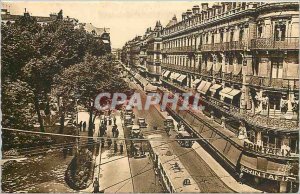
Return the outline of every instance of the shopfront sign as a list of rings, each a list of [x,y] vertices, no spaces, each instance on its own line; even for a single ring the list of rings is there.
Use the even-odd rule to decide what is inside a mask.
[[[241,171],[251,175],[255,176],[272,180],[277,181],[293,182],[297,182],[297,177],[293,176],[289,176],[278,174],[274,174],[266,172],[264,172],[252,169],[245,166],[241,165]]]
[[[290,149],[286,149],[274,148],[266,147],[252,143],[253,142],[248,142],[244,141],[244,148],[247,150],[253,151],[259,153],[272,155],[281,156],[290,157],[291,155],[291,151]]]

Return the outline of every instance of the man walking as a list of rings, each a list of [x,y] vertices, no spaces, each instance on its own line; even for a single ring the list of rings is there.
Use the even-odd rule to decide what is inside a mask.
[[[115,126],[116,124],[116,118],[117,117],[113,116],[113,122]]]
[[[82,131],[82,121],[80,121],[79,126],[80,131]]]
[[[95,177],[95,181],[93,183],[94,190],[93,193],[99,193],[99,189],[100,187],[99,182],[97,177]]]
[[[114,153],[116,154],[118,150],[117,143],[115,140],[114,145]]]
[[[83,124],[83,130],[85,133],[86,127],[86,121],[84,121]]]
[[[117,129],[117,125],[115,125],[112,127],[112,131],[113,137],[115,137],[116,129]]]
[[[121,143],[120,146],[120,153],[122,156],[123,152],[123,143]]]

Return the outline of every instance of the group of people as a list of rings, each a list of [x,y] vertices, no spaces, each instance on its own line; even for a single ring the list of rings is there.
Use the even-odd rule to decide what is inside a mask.
[[[80,131],[86,131],[86,127],[87,127],[86,121],[82,122],[84,121],[80,121],[79,125],[78,123]]]

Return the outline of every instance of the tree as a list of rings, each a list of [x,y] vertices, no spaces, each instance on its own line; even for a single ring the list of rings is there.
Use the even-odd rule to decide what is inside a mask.
[[[82,62],[87,53],[97,56],[105,55],[108,51],[106,47],[94,37],[86,32],[83,28],[78,28],[75,22],[68,20],[63,20],[62,16],[62,12],[60,12],[58,19],[50,23],[42,25],[38,24],[35,18],[27,14],[21,17],[14,23],[3,24],[1,30],[2,45],[1,49],[2,55],[1,61],[2,67],[1,76],[2,74],[2,83],[7,81],[14,82],[17,80],[28,83],[28,90],[33,95],[34,105],[39,122],[41,131],[44,131],[42,118],[40,112],[40,102],[47,104],[47,96],[52,90],[52,85],[53,77],[60,74],[63,69],[68,68],[75,64]],[[10,98],[6,98],[7,104],[13,103]],[[3,114],[6,114],[6,110],[3,108]],[[9,112],[13,115],[19,113]],[[19,107],[20,111],[24,107]],[[7,86],[12,86],[8,84]]]
[[[94,107],[94,103],[95,98],[99,93],[104,92],[122,92],[126,91],[128,87],[124,80],[120,78],[118,70],[114,65],[111,55],[101,57],[97,57],[89,55],[85,57],[83,62],[77,64],[63,70],[63,71],[59,76],[55,78],[56,87],[65,95],[64,98],[74,98],[75,94],[79,96],[79,100],[89,111],[89,127],[88,132],[89,136],[93,136],[93,126],[97,111]]]

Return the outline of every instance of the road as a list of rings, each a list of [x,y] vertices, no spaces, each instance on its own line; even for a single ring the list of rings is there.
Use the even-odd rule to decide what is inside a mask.
[[[178,142],[170,141],[170,145],[173,150],[175,155],[180,156],[179,158],[182,163],[200,188],[201,192],[211,193],[216,192],[224,192],[222,193],[230,192],[234,192],[225,185],[222,181],[212,170],[206,163],[203,159],[199,157],[197,153],[191,148],[184,148],[179,146]],[[141,117],[145,118],[149,126],[147,134],[152,131],[154,133],[158,133],[153,130],[153,126],[157,126],[159,130],[162,129],[164,119],[155,107],[151,105],[149,110],[140,110],[134,109],[135,114],[136,118]],[[139,85],[137,85],[130,81],[130,86],[134,89],[141,94],[142,103],[145,104],[146,96]],[[170,138],[163,131],[161,134],[165,138]],[[172,135],[171,138],[175,138]]]

